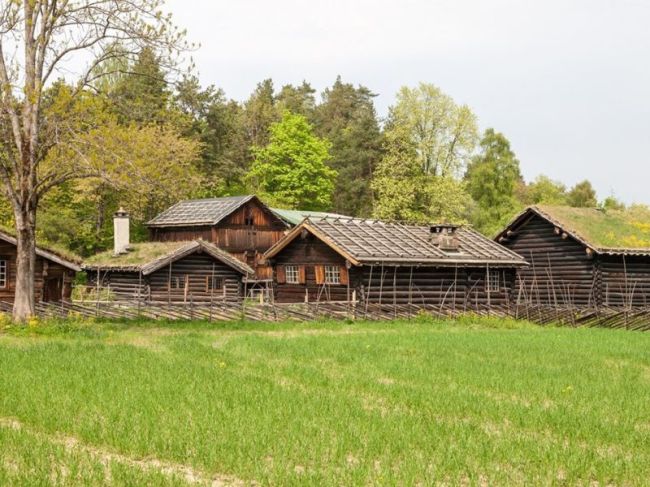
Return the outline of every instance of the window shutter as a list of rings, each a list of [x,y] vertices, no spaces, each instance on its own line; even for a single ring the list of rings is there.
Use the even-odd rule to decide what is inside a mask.
[[[349,283],[349,277],[348,270],[346,266],[340,266],[340,284],[343,285],[348,285]]]
[[[302,265],[298,267],[299,275],[298,279],[300,284],[305,284],[306,280],[305,273],[305,267],[306,266]]]
[[[283,284],[286,282],[286,278],[285,267],[282,265],[280,265],[276,267],[276,279],[279,284]]]
[[[316,281],[317,284],[324,284],[325,282],[325,270],[324,266],[320,265],[315,265],[317,266],[314,266]]]

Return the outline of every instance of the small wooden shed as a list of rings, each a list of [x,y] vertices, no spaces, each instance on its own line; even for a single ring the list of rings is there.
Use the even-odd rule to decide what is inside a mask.
[[[76,273],[81,270],[80,259],[69,254],[58,251],[54,249],[38,245],[36,249],[35,274],[35,301],[51,302],[66,301],[70,299],[73,281]],[[7,231],[0,231],[0,301],[13,302],[15,295],[17,244],[15,237]]]
[[[219,300],[233,301],[242,299],[244,295],[243,282],[254,275],[252,268],[214,245],[201,240],[186,242],[148,242],[131,244],[127,252],[116,255],[111,251],[96,255],[86,260],[83,267],[88,275],[89,293],[96,289],[96,295],[118,300],[138,300],[148,302],[207,302]]]
[[[634,221],[624,211],[556,206],[531,206],[516,216],[495,238],[498,242],[521,255],[529,262],[530,266],[520,271],[520,284],[517,294],[517,301],[543,305],[597,307],[601,306],[622,307],[644,307],[650,305],[650,221]]]
[[[271,269],[261,263],[262,254],[282,238],[289,225],[254,195],[238,196],[181,201],[158,215],[147,223],[151,241],[185,241],[199,239],[209,242],[226,251],[255,269],[257,278],[262,280],[271,278]]]
[[[451,225],[418,226],[348,218],[307,218],[265,254],[275,269],[275,300],[280,302],[325,301],[343,301],[356,300],[382,304],[416,304],[471,308],[489,305],[504,305],[508,303],[514,286],[516,271],[527,263],[521,257],[469,228]]]

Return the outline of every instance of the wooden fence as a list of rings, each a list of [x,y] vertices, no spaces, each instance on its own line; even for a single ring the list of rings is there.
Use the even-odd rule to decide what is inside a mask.
[[[449,318],[468,314],[482,316],[523,319],[543,325],[556,324],[575,327],[603,327],[645,331],[650,330],[650,307],[638,308],[602,308],[556,307],[541,305],[522,305],[514,307],[476,307],[470,310],[462,310],[458,308],[420,305],[364,304],[352,302],[330,302],[290,304],[244,302],[189,303],[183,304],[111,302],[85,302],[37,303],[36,314],[44,318],[91,317],[114,319],[142,319],[232,321],[246,320],[267,322],[320,320],[324,319],[377,320],[412,319],[424,315],[442,318]],[[0,302],[0,311],[11,312],[12,303]]]

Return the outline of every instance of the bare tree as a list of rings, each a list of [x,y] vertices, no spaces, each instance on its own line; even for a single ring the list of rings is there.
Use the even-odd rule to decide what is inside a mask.
[[[94,175],[91,171],[71,165],[41,164],[46,158],[49,150],[56,145],[57,128],[42,129],[47,123],[41,111],[44,90],[53,76],[75,76],[75,97],[99,77],[112,73],[97,68],[116,58],[134,56],[144,48],[149,47],[171,59],[186,46],[183,32],[173,26],[170,15],[161,12],[164,0],[0,0],[0,189],[13,207],[17,238],[17,273],[13,314],[16,321],[24,321],[34,313],[35,247],[36,214],[39,201],[48,190],[71,179]]]

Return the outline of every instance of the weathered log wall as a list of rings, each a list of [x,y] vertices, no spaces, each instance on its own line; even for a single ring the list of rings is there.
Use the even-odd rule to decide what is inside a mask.
[[[548,304],[558,306],[576,305],[581,306],[595,306],[598,298],[597,288],[598,284],[595,261],[587,252],[585,246],[572,238],[541,217],[534,215],[505,239],[501,243],[527,260],[530,266],[519,271],[520,284],[515,292],[517,301],[535,304]]]
[[[644,307],[650,305],[650,257],[599,255],[598,259],[600,300],[601,304],[605,306]]]
[[[99,271],[100,282],[98,295],[102,298],[102,292],[109,294],[108,298],[120,300],[138,300],[156,302],[207,302],[215,300],[240,300],[243,296],[242,276],[231,268],[205,254],[193,254],[177,261],[146,276],[142,276],[136,271],[127,272],[115,270]],[[88,286],[90,291],[97,286],[97,271],[90,271]]]

